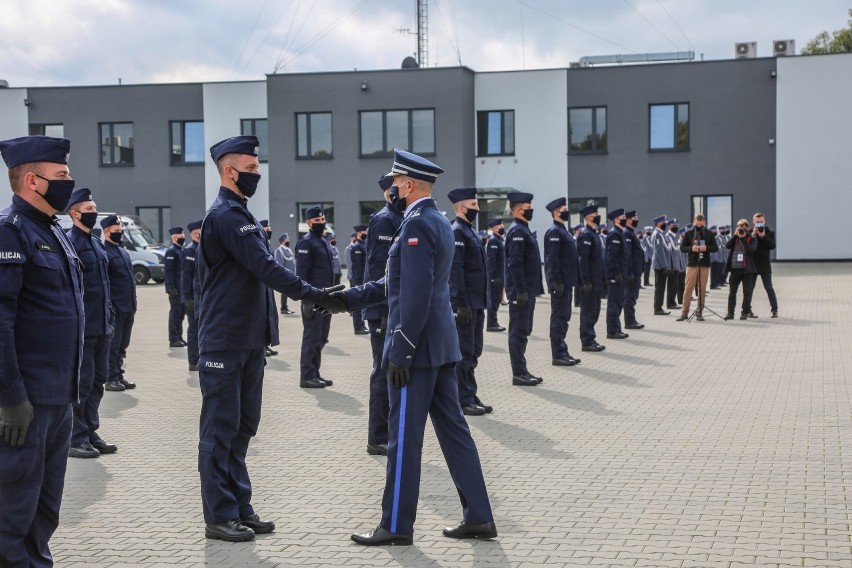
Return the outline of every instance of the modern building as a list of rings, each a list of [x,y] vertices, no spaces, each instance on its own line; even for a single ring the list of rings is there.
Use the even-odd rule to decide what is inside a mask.
[[[92,187],[100,209],[138,215],[164,240],[168,227],[200,218],[218,190],[218,176],[207,149],[219,139],[238,134],[255,134],[261,139],[261,186],[249,205],[258,218],[269,218],[275,234],[304,232],[304,209],[322,203],[343,245],[355,224],[364,223],[382,203],[376,179],[388,170],[394,146],[424,154],[447,170],[435,188],[440,206],[452,215],[446,192],[460,186],[477,186],[482,200],[481,226],[490,216],[507,215],[505,194],[516,189],[535,193],[533,229],[542,237],[550,221],[544,204],[565,195],[573,211],[592,201],[606,210],[617,207],[636,208],[644,223],[661,212],[684,221],[703,211],[711,224],[726,225],[761,210],[778,233],[778,260],[851,259],[838,219],[852,202],[847,192],[852,173],[848,136],[852,122],[847,100],[852,84],[852,54],[478,73],[466,67],[269,75],[265,81],[72,87],[0,88],[0,139],[31,134],[61,135],[72,139],[71,170],[79,185]],[[798,237],[809,223],[819,223],[822,237],[817,244]],[[0,204],[10,199],[9,187],[1,187]]]

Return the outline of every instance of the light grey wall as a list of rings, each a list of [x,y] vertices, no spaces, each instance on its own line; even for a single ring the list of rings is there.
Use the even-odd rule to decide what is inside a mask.
[[[610,209],[621,207],[638,209],[641,225],[650,224],[650,219],[663,212],[683,222],[691,217],[691,195],[710,194],[733,194],[733,221],[760,211],[775,219],[775,149],[767,140],[775,138],[776,84],[770,73],[776,64],[774,58],[710,62],[575,69],[567,70],[568,106],[607,106],[608,155],[568,155],[569,196],[608,196]],[[649,104],[690,102],[690,152],[649,152]]]
[[[170,206],[172,224],[184,226],[189,222],[202,217],[206,208],[204,200],[204,165],[171,166],[170,161],[169,120],[203,120],[202,84],[157,84],[114,86],[43,88],[30,88],[29,123],[63,123],[65,136],[72,142],[69,168],[79,187],[90,187],[100,210],[135,215],[137,206]],[[132,122],[134,139],[134,165],[126,167],[100,166],[99,122]]]
[[[359,158],[360,138],[359,111],[425,108],[435,108],[435,155],[428,158],[446,170],[436,183],[435,194],[440,208],[451,211],[446,193],[456,187],[473,185],[475,181],[474,160],[474,74],[470,69],[460,67],[426,69],[303,74],[270,75],[267,79],[267,96],[270,142],[270,217],[287,223],[282,227],[276,227],[275,232],[286,231],[292,235],[297,232],[299,202],[335,202],[335,228],[341,249],[348,244],[353,225],[359,223],[359,201],[384,199],[377,183],[379,176],[389,171],[392,164],[392,158]],[[320,160],[296,160],[295,113],[332,111],[333,158]],[[360,90],[365,80],[367,91]]]

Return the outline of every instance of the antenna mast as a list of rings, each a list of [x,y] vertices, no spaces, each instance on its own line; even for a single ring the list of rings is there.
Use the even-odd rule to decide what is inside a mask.
[[[428,67],[428,4],[427,0],[416,0],[417,20],[418,56],[418,63],[421,68]]]

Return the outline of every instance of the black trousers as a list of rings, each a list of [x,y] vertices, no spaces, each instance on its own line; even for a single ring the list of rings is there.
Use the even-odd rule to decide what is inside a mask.
[[[666,294],[666,286],[668,281],[668,277],[666,274],[666,270],[662,269],[654,270],[655,277],[654,290],[655,288],[654,297],[654,308],[655,312],[663,309],[663,304]]]
[[[588,295],[582,293],[580,317],[580,337],[582,346],[588,346],[596,344],[596,334],[594,327],[598,321],[601,309],[602,288],[594,285],[591,291]]]
[[[763,285],[768,297],[770,303],[770,307],[773,312],[778,312],[778,304],[777,299],[772,282],[772,273],[763,273],[757,274],[756,272],[753,276],[754,283],[753,284],[753,289],[756,288],[756,283],[759,276],[762,281]]]
[[[502,298],[502,287],[495,287],[489,283],[487,289],[487,327],[495,327],[499,326],[497,315]]]
[[[318,312],[312,312],[312,303],[302,301],[302,309],[303,333],[300,360],[300,374],[301,380],[309,380],[313,378],[320,378],[320,368],[323,349],[328,340],[332,315],[323,315]],[[304,317],[307,313],[311,317]]]
[[[369,381],[368,444],[375,445],[388,444],[388,421],[389,407],[387,371],[381,367],[385,335],[380,333],[381,320],[367,320],[370,336],[373,365]]]
[[[135,316],[135,312],[116,312],[115,317],[114,333],[110,341],[109,358],[109,374],[108,381],[117,381],[122,379],[124,375],[123,367],[126,354],[126,350],[129,345],[133,325]]]
[[[102,335],[84,337],[83,354],[80,371],[80,386],[79,403],[73,405],[73,423],[72,446],[78,446],[98,439],[96,432],[99,427],[99,408],[104,392],[104,386],[109,373],[109,355],[111,336]]]
[[[737,293],[741,282],[743,287],[743,298],[741,308],[741,313],[746,314],[750,313],[755,280],[752,273],[747,273],[743,270],[731,270],[730,274],[728,304],[728,314],[733,314],[736,306]]]
[[[566,288],[562,298],[558,298],[555,294],[551,294],[550,339],[552,358],[557,359],[567,358],[570,356],[565,339],[569,328],[569,324],[572,314],[572,308],[573,288]]]
[[[528,338],[532,331],[536,298],[532,297],[525,308],[520,308],[515,300],[509,300],[509,307],[508,345],[512,372],[513,376],[528,374],[527,363],[525,356]]]
[[[643,277],[644,275],[643,284],[645,286],[650,286],[650,274],[652,265],[651,261],[645,261],[644,266]]]
[[[678,278],[679,272],[675,271],[667,275],[666,292],[667,307],[671,308],[677,304]]]
[[[168,320],[168,333],[170,342],[179,341],[183,339],[183,320],[185,313],[185,307],[180,297],[180,293],[173,293],[169,295],[169,302],[170,306]]]
[[[677,303],[682,305],[683,303],[684,290],[685,286],[685,271],[679,271],[677,275],[677,293],[676,295]]]
[[[456,320],[456,327],[459,339],[460,349],[462,358],[455,368],[458,381],[458,389],[460,405],[465,406],[475,403],[478,388],[475,377],[475,371],[479,358],[483,352],[484,342],[483,332],[485,319],[485,309],[472,309],[471,314],[471,321],[466,325],[461,325]]]

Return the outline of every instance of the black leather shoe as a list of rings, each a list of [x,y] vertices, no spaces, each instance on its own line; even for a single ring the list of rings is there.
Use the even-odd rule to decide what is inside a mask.
[[[205,524],[205,536],[209,539],[214,539],[232,542],[241,542],[253,540],[255,537],[255,532],[250,528],[246,526],[238,519],[234,519],[225,523],[217,524]]]
[[[531,373],[528,372],[527,375],[530,379],[536,380],[539,384],[543,383],[543,378],[539,376],[536,376]]]
[[[506,328],[502,326],[498,325],[494,326],[488,326],[485,331],[492,332],[501,332],[506,330]]]
[[[371,332],[367,329],[361,329],[354,331],[354,334],[357,335],[369,335],[370,333]]]
[[[582,351],[595,352],[599,352],[604,350],[603,346],[601,346],[597,344],[593,344],[589,345],[586,345],[582,346]]]
[[[489,405],[484,404],[478,397],[475,397],[475,402],[476,404],[484,409],[486,414],[489,413],[493,412],[493,407]]]
[[[595,341],[595,346],[599,348],[602,351],[606,349],[606,347],[596,342]]]
[[[295,313],[294,311],[289,309],[290,308],[286,308],[281,312],[287,315],[290,315]]]
[[[104,387],[106,391],[120,392],[126,390],[123,384],[120,381],[117,380],[113,381],[108,381]]]
[[[387,456],[388,452],[388,448],[387,444],[371,444],[367,443],[367,453],[370,455],[380,455]]]
[[[266,347],[265,350],[265,356],[270,357],[268,356],[273,356],[278,355],[278,351],[275,350],[270,347]]]
[[[273,521],[263,521],[256,513],[240,518],[243,525],[249,528],[255,532],[255,534],[267,534],[273,532],[275,529],[275,525]]]
[[[777,319],[778,317],[778,311],[773,309],[771,317],[773,319]]]
[[[748,315],[747,313],[742,313],[739,319],[742,320],[747,320],[749,316]]]
[[[625,328],[627,329],[634,330],[642,329],[645,327],[644,324],[641,324],[637,322],[633,322],[635,323],[626,324]]]
[[[300,388],[324,388],[326,385],[326,383],[314,377],[306,380],[300,380]]]
[[[462,406],[462,410],[464,415],[471,416],[480,416],[486,413],[484,408],[475,404],[468,405]]]
[[[512,377],[512,384],[518,386],[535,386],[539,384],[538,380],[534,379],[528,375],[516,375]]]
[[[462,522],[457,526],[444,528],[442,532],[444,536],[451,538],[462,539],[492,539],[497,537],[497,531],[494,521],[486,523],[478,524]]]
[[[616,332],[618,333],[607,334],[607,338],[610,339],[625,339],[629,337],[629,335],[625,333],[621,332]]]
[[[117,447],[115,444],[111,444],[99,438],[90,442],[91,446],[95,449],[101,454],[111,454],[117,452]]]
[[[672,312],[664,310],[660,309],[661,310],[655,310],[654,315],[661,316],[669,315]]]
[[[96,458],[100,456],[100,452],[89,443],[84,443],[78,446],[70,446],[68,453],[68,457],[83,458]]]
[[[552,366],[574,366],[579,362],[575,359],[571,358],[560,358],[552,360]]]
[[[117,381],[124,387],[125,390],[129,390],[134,389],[136,388],[136,384],[127,380],[123,378],[122,378]]]
[[[411,545],[413,541],[412,535],[405,535],[392,533],[386,530],[381,527],[377,527],[376,529],[367,533],[360,534],[356,533],[351,535],[351,540],[358,544],[366,546],[401,545]]]
[[[170,341],[169,346],[173,348],[185,347],[183,346],[187,345],[181,341]]]
[[[193,364],[190,364],[189,367],[189,371],[198,371],[198,369],[197,365]]]
[[[682,306],[678,304],[672,304],[674,305],[669,305],[668,304],[667,309],[672,310],[677,310],[682,308]]]
[[[734,318],[734,314],[732,313],[727,313],[723,319],[726,321],[735,319]]]
[[[748,315],[748,318],[753,319],[757,319],[758,317],[751,311],[749,311],[747,315]]]
[[[318,380],[321,382],[325,383],[325,386],[332,386],[333,384],[333,380],[331,379],[327,379],[322,377],[318,377]]]

